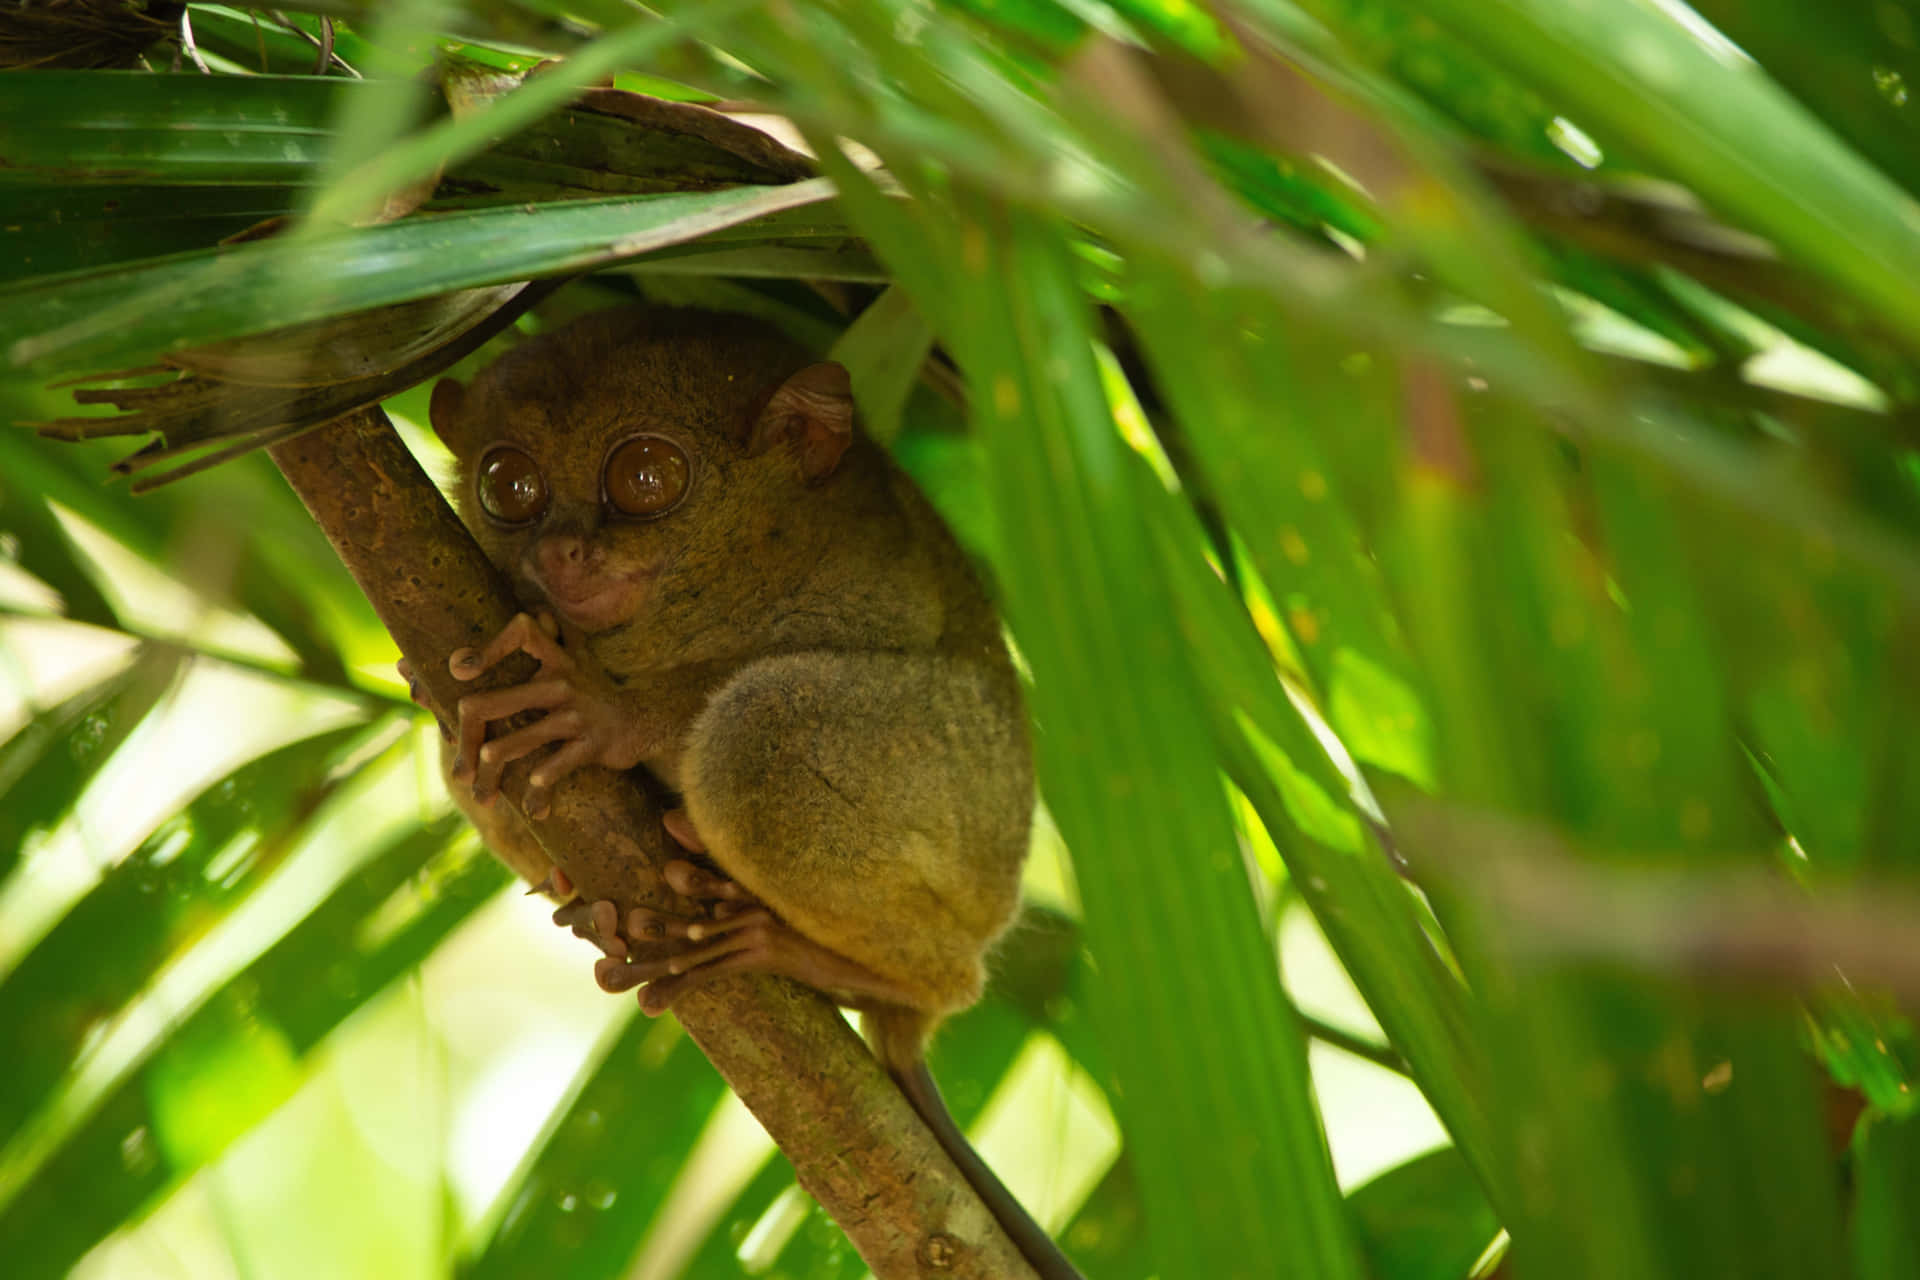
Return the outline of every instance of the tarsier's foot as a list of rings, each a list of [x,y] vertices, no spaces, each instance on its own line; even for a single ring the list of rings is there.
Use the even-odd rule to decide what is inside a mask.
[[[613,902],[569,903],[553,919],[599,945],[607,954],[595,964],[595,980],[607,991],[624,991],[645,984],[638,998],[643,1012],[655,1017],[667,1011],[682,997],[717,978],[736,973],[766,972],[791,978],[843,999],[911,1004],[912,995],[875,972],[803,936],[782,921],[737,883],[686,860],[674,859],[662,867],[663,878],[675,892],[707,907],[709,917],[692,920],[644,908],[634,908],[621,923]],[[693,851],[704,848],[680,809],[666,815],[665,826],[676,841]],[[644,959],[628,960],[628,943],[647,949]]]
[[[594,942],[607,954],[595,964],[595,979],[605,991],[621,992],[674,975],[701,962],[709,953],[724,954],[727,936],[750,926],[777,923],[765,908],[733,882],[678,859],[664,867],[664,878],[674,891],[706,907],[706,917],[688,918],[648,908],[635,907],[620,921],[614,902],[571,903],[554,913],[555,923],[571,927],[576,935]],[[645,953],[635,959],[629,948]]]
[[[669,862],[665,879],[677,893],[706,905],[711,917],[691,919],[645,908],[632,908],[623,923],[619,918],[617,905],[609,899],[567,901],[552,914],[554,923],[595,944],[605,955],[595,968],[596,981],[608,992],[624,992],[668,972],[688,944],[710,939],[750,921],[751,912],[772,917],[732,882],[706,872],[685,861]],[[574,885],[557,866],[537,891],[550,891],[563,899],[573,897]],[[632,947],[647,951],[647,960],[631,960]]]
[[[609,956],[623,957],[627,954],[626,942],[619,936],[616,904],[607,899],[589,903],[573,897],[574,887],[565,872],[556,867],[550,872],[545,887],[565,901],[552,915],[555,925],[569,928],[576,936],[592,942]]]

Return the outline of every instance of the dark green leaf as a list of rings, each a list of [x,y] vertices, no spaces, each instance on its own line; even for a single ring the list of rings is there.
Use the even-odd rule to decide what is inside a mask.
[[[1441,1148],[1387,1171],[1350,1193],[1347,1200],[1373,1280],[1461,1280],[1492,1244],[1500,1226],[1467,1164],[1453,1148]]]
[[[746,188],[698,194],[583,201],[535,215],[517,208],[412,218],[354,233],[278,239],[159,260],[142,268],[66,276],[0,291],[0,350],[10,365],[27,370],[96,369],[145,363],[180,347],[341,315],[449,291],[607,265],[826,199],[833,189],[820,180],[773,188]],[[334,256],[339,268],[318,280],[305,267],[316,257]]]

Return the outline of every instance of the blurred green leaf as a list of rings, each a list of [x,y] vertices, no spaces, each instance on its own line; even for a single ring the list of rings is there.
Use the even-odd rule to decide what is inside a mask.
[[[336,47],[375,84],[313,77],[319,22],[291,18],[312,40],[223,5],[192,11],[217,73],[1,78],[1,350],[32,376],[146,363],[174,349],[487,281],[614,266],[601,291],[767,314],[852,367],[863,413],[991,570],[1030,678],[1045,802],[1075,856],[1049,892],[1085,906],[1085,937],[1052,921],[1006,940],[1003,980],[935,1046],[936,1068],[963,1118],[996,1089],[1019,1046],[1043,1031],[1107,1088],[1125,1149],[1064,1232],[1089,1275],[1462,1275],[1497,1226],[1512,1233],[1511,1271],[1560,1277],[1907,1275],[1914,1035],[1906,1014],[1865,984],[1800,995],[1741,971],[1733,989],[1571,960],[1492,883],[1508,861],[1546,879],[1598,861],[1720,879],[1771,875],[1816,901],[1867,875],[1901,893],[1920,820],[1914,616],[1920,604],[1920,315],[1911,110],[1917,26],[1893,5],[1678,5],[1255,0],[1225,11],[1135,0],[673,4],[659,23],[611,0],[454,6],[334,7]],[[356,870],[110,1077],[87,1050],[163,964],[207,961],[199,942],[262,877],[207,878],[220,849],[305,830],[330,755],[262,759],[272,813],[223,827],[203,795],[186,814],[211,844],[146,845],[76,903],[0,988],[20,1137],[1,1156],[0,1251],[25,1275],[54,1275],[151,1207],[298,1085],[315,1042],[436,944],[505,873],[455,847],[355,850]],[[137,505],[97,486],[98,452],[0,438],[0,524],[9,558],[59,592],[67,616],[141,637],[51,504],[78,515],[194,594],[266,622],[299,655],[299,673],[377,714],[361,673],[391,647],[260,458]],[[683,1179],[718,1086],[669,1025],[611,1033],[482,1223],[413,1223],[422,1236],[484,1240],[466,1271],[610,1274],[641,1268],[653,1207]],[[1345,1122],[1339,1086],[1309,1080],[1268,932],[1276,851],[1367,1008],[1456,1142],[1338,1197],[1321,1128]],[[156,644],[136,667],[30,700],[0,759],[0,866],[100,778],[93,727],[131,752],[173,658]],[[770,1274],[853,1277],[862,1267],[776,1158],[722,1208],[682,1275]],[[631,191],[792,175],[575,91],[603,69],[618,82],[785,116],[810,139],[838,200],[822,185],[631,199]],[[425,214],[339,238],[209,247],[325,185],[340,208],[451,161]],[[433,96],[412,74],[437,56],[466,65],[456,90],[486,100],[549,51],[573,56],[475,116],[417,127]],[[67,907],[82,871],[33,860],[0,893],[0,942]],[[1860,1116],[1844,1203],[1825,1102]],[[1712,945],[1716,920],[1669,913],[1666,955]],[[48,394],[18,386],[16,416],[47,416]]]
[[[1722,0],[1701,0],[1691,7],[1763,66],[1767,72],[1846,142],[1912,192],[1920,192],[1920,164],[1915,158],[1920,128],[1907,104],[1920,82],[1920,51],[1911,15],[1902,8],[1852,0],[1823,9],[1817,35],[1804,28],[1804,12],[1781,0],[1737,4]]]
[[[1631,5],[1578,8],[1537,0],[1471,5],[1448,0],[1423,11],[1535,82],[1542,80],[1608,144],[1616,137],[1695,188],[1703,197],[1827,275],[1903,340],[1909,351],[1920,349],[1920,304],[1895,283],[1920,271],[1920,253],[1909,215],[1912,199],[1814,119],[1718,34],[1686,27],[1672,11]]]
[[[1910,1118],[1901,1120],[1877,1119],[1863,1126],[1855,1144],[1856,1205],[1852,1223],[1854,1258],[1853,1276],[1860,1280],[1894,1280],[1920,1273],[1920,1124]]]
[[[1304,1045],[1283,1007],[1277,976],[1258,939],[1245,872],[1231,855],[1172,858],[1175,848],[1231,850],[1231,834],[1183,676],[1136,686],[1128,705],[1116,705],[1101,692],[1125,683],[1131,649],[1171,662],[1176,649],[1163,606],[1136,571],[1150,553],[1134,517],[1125,447],[1108,419],[1070,262],[1045,225],[982,209],[972,235],[1005,234],[1000,260],[960,300],[972,314],[960,334],[977,426],[994,461],[987,471],[1008,554],[999,567],[1013,627],[1034,667],[1041,779],[1070,846],[1104,853],[1076,864],[1089,936],[1111,985],[1092,992],[1093,1009],[1116,1076],[1113,1091],[1138,1161],[1148,1205],[1188,1205],[1175,1221],[1149,1218],[1162,1268],[1224,1276],[1274,1268],[1358,1274],[1334,1198],[1324,1139],[1306,1096]],[[1176,954],[1216,975],[1201,987],[1175,981],[1149,957]],[[1231,1134],[1241,1140],[1181,1154],[1198,1134]],[[1221,1085],[1235,1079],[1263,1079],[1269,1087],[1253,1097]],[[993,289],[991,280],[1019,280],[1019,291]],[[1072,613],[1059,585],[1074,583]],[[1284,1230],[1270,1206],[1288,1205]]]
[[[1145,1209],[1130,1158],[1124,1152],[1100,1182],[1060,1237],[1063,1246],[1088,1275],[1099,1280],[1145,1280],[1156,1273],[1146,1234]]]
[[[21,1276],[61,1276],[90,1246],[225,1149],[229,1142],[272,1113],[306,1075],[312,1051],[350,1016],[415,967],[510,876],[466,838],[448,847],[465,822],[445,818],[405,833],[315,905],[311,913],[209,998],[112,1084],[0,1214],[0,1240]],[[240,1088],[207,1089],[220,1081],[208,1064],[220,1064],[240,1080]]]
[[[1347,1196],[1371,1276],[1378,1280],[1455,1280],[1470,1274],[1474,1263],[1489,1249],[1500,1226],[1465,1161],[1451,1148],[1439,1148],[1377,1176]]]
[[[932,346],[933,332],[915,310],[910,296],[897,286],[890,288],[864,310],[835,346],[832,357],[848,368],[865,428],[878,440],[888,443],[900,433],[902,410],[919,377],[921,366]]]
[[[162,648],[137,655],[133,661],[31,719],[0,745],[0,879],[11,873],[32,844],[48,835],[71,812],[70,807],[138,725],[175,684],[183,660],[180,653]]]
[[[485,1249],[459,1272],[474,1279],[530,1275],[556,1268],[577,1278],[622,1276],[680,1170],[686,1152],[706,1123],[723,1089],[720,1079],[675,1021],[645,1019],[635,1013],[574,1092],[569,1106],[557,1112],[529,1164],[514,1181],[511,1200]]]
[[[319,734],[267,754],[214,783],[111,869],[0,982],[0,1025],[19,1046],[0,1072],[0,1142],[12,1140],[105,1019],[126,1004],[133,991],[127,975],[151,973],[253,892],[285,857],[313,814],[345,781],[331,773],[334,765],[366,746],[369,727],[357,724]],[[0,1162],[0,1205],[18,1193],[19,1169],[8,1169]],[[103,936],[115,940],[111,948],[100,946]]]

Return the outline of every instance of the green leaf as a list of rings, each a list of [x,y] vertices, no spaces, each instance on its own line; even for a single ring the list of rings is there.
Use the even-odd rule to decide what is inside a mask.
[[[967,228],[991,263],[958,300],[971,312],[960,345],[1004,544],[1000,573],[1015,634],[1033,668],[1042,784],[1075,858],[1089,941],[1106,978],[1091,999],[1115,1077],[1111,1093],[1138,1162],[1159,1264],[1170,1272],[1225,1276],[1287,1270],[1333,1276],[1359,1274],[1350,1238],[1335,1198],[1324,1138],[1308,1098],[1303,1040],[1287,1013],[1232,835],[1186,675],[1136,682],[1128,674],[1140,656],[1169,665],[1178,651],[1161,594],[1137,569],[1151,555],[1133,512],[1131,468],[1107,411],[1073,270],[1056,234],[1020,216],[985,212]],[[1197,987],[1171,977],[1191,965],[1214,976]],[[1233,1142],[1192,1145],[1200,1134],[1235,1134]],[[1251,1096],[1228,1083],[1254,1078],[1266,1084]]]
[[[933,331],[915,309],[908,293],[894,285],[867,307],[834,347],[832,357],[848,369],[863,422],[870,435],[884,443],[892,441],[900,432],[901,414],[933,343]]]
[[[506,139],[566,103],[582,89],[621,66],[685,37],[689,27],[711,22],[744,6],[742,0],[725,0],[696,11],[687,25],[677,19],[634,23],[595,42],[512,91],[474,106],[383,149],[372,150],[317,193],[310,215],[319,223],[349,217],[359,210],[378,207],[389,194],[438,175],[443,166],[462,159],[499,140]],[[578,156],[584,148],[577,142],[568,146],[566,130],[572,122],[563,118],[561,132],[522,141],[536,144],[539,165]],[[612,148],[625,144],[641,153],[660,142],[640,130],[613,128]],[[756,181],[739,157],[725,156],[734,162],[712,177],[717,181]],[[623,169],[619,164],[610,165],[588,144],[595,168]]]
[[[12,71],[0,79],[0,178],[0,184],[63,187],[85,184],[119,187],[159,184],[292,187],[311,181],[332,137],[331,121],[342,95],[368,92],[368,86],[353,81],[302,77],[162,76],[133,72],[71,71]]]
[[[1876,1117],[1862,1125],[1854,1146],[1856,1199],[1852,1225],[1855,1280],[1897,1280],[1920,1273],[1920,1122]]]
[[[1061,1235],[1063,1247],[1088,1275],[1104,1280],[1146,1280],[1156,1274],[1146,1234],[1145,1207],[1131,1159],[1123,1152]]]
[[[533,215],[519,207],[411,218],[355,232],[307,237],[295,242],[266,241],[156,260],[142,267],[72,275],[0,290],[0,350],[10,366],[36,372],[144,363],[177,348],[360,311],[449,291],[609,265],[829,198],[833,188],[821,179],[774,188],[746,188],[697,194],[581,201]],[[314,257],[335,259],[336,269],[320,280],[309,270]]]
[[[1541,0],[1500,0],[1486,5],[1446,0],[1421,11],[1551,91],[1607,143],[1616,137],[1663,167],[1725,213],[1775,241],[1857,299],[1912,350],[1920,349],[1920,302],[1899,283],[1920,273],[1920,238],[1913,235],[1912,198],[1825,128],[1728,43],[1685,27],[1669,10],[1627,4],[1581,7]]]
[[[1347,784],[1285,691],[1243,608],[1205,566],[1197,520],[1144,481],[1139,488],[1183,636],[1203,661],[1196,663],[1223,766],[1254,807],[1316,918],[1382,1027],[1411,1065],[1428,1098],[1500,1202],[1512,1198],[1493,1144],[1494,1127],[1486,1099],[1488,1079],[1475,1008],[1427,932],[1427,919],[1374,838],[1359,844],[1359,829],[1376,830],[1375,821],[1354,807]]]
[[[1371,1276],[1378,1280],[1459,1280],[1491,1246],[1500,1226],[1464,1159],[1452,1148],[1441,1148],[1380,1174],[1347,1196]]]
[[[137,726],[176,683],[183,655],[163,648],[137,655],[134,661],[31,719],[0,746],[0,878],[10,874],[31,843],[52,831],[71,812],[69,808]]]
[[[132,994],[127,975],[150,973],[254,891],[290,849],[314,812],[344,781],[329,776],[332,765],[365,746],[369,730],[357,724],[317,735],[270,752],[217,782],[109,871],[0,983],[0,1026],[19,1047],[0,1071],[0,1141],[11,1141],[49,1093],[105,1017],[125,1004]],[[0,1163],[0,1207],[18,1193],[21,1169],[9,1159]],[[99,945],[103,935],[115,939],[112,948]]]
[[[292,188],[264,186],[89,186],[24,187],[0,185],[0,284],[203,248],[295,208]]]
[[[100,1096],[0,1216],[0,1241],[21,1277],[64,1275],[87,1249],[220,1153],[290,1096],[312,1065],[312,1052],[329,1034],[422,960],[511,877],[462,835],[465,821],[454,815],[403,834],[320,901],[308,916],[219,989]],[[223,1064],[241,1087],[213,1090],[205,1076],[209,1064]]]
[[[723,1089],[720,1079],[675,1021],[642,1019],[636,1012],[575,1089],[570,1105],[559,1110],[513,1187],[499,1224],[483,1252],[459,1271],[471,1280],[518,1276],[557,1269],[575,1280],[622,1276],[678,1174],[686,1151],[706,1123]]]

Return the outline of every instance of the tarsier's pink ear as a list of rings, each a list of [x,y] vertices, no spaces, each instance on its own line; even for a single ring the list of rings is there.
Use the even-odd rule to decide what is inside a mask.
[[[792,375],[773,393],[753,424],[748,441],[748,453],[757,454],[775,446],[791,451],[806,484],[820,483],[832,473],[852,440],[854,405],[848,371],[838,363],[817,363]]]
[[[453,378],[444,378],[436,383],[430,396],[429,409],[430,424],[442,441],[457,455],[463,452],[461,414],[466,400],[466,388]]]

